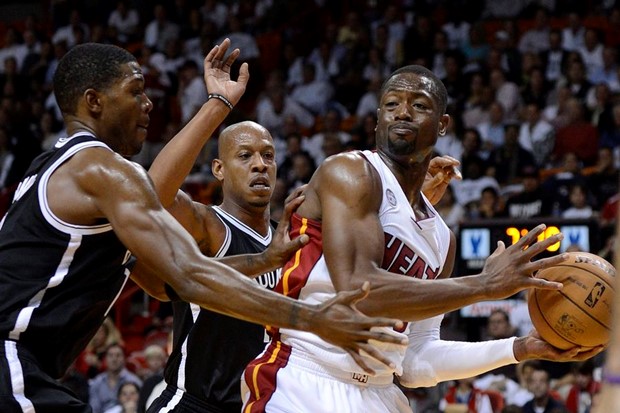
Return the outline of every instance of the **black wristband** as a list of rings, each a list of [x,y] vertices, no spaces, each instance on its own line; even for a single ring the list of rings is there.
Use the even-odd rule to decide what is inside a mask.
[[[224,96],[220,94],[214,93],[210,93],[208,96],[207,101],[213,98],[218,99],[224,103],[231,111],[233,110],[233,106],[231,102]]]

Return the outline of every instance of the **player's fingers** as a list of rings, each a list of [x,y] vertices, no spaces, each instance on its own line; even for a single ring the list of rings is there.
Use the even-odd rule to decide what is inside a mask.
[[[236,59],[239,55],[240,54],[240,50],[237,48],[235,48],[226,59],[224,62],[224,67],[228,69],[228,71]]]
[[[547,226],[544,224],[540,224],[531,230],[525,235],[518,240],[513,246],[514,248],[523,249],[531,245],[544,230]]]
[[[250,77],[249,71],[249,67],[247,62],[243,62],[241,66],[239,72],[238,79],[237,77],[237,82],[245,86],[248,82]]]
[[[539,289],[554,290],[558,290],[562,289],[563,285],[562,283],[547,280],[542,278],[534,277],[527,277],[527,285],[531,287]]]
[[[602,346],[597,346],[593,348],[585,350],[581,349],[574,357],[575,361],[582,361],[587,360],[593,357],[601,352],[605,349],[605,346],[600,345]]]
[[[506,249],[503,241],[498,241],[497,244],[497,246],[493,253],[492,253],[490,257],[496,256],[500,254]]]
[[[341,303],[341,304],[351,306],[362,300],[368,296],[370,285],[369,281],[365,281],[361,287],[355,290],[345,291],[341,291],[336,295],[335,300]]]
[[[345,349],[348,353],[352,357],[356,364],[362,368],[366,373],[370,375],[374,375],[375,374],[374,370],[369,367],[363,358],[359,353],[359,349],[355,348],[357,349]]]
[[[561,233],[557,233],[541,241],[539,241],[529,246],[525,251],[525,258],[530,259],[544,251],[551,246],[555,244],[559,244],[565,236]],[[566,255],[562,260],[563,262],[567,257]]]
[[[219,48],[219,45],[215,45],[209,52],[205,58],[204,61],[204,66],[205,70],[209,69],[212,65],[213,60],[215,57]]]
[[[449,170],[449,174],[450,178],[458,180],[462,180],[462,174],[460,170],[455,166],[452,166]]]
[[[528,271],[533,273],[541,270],[547,268],[560,264],[568,259],[568,254],[564,253],[559,255],[542,259],[537,260],[532,262],[526,266]]]
[[[224,57],[226,54],[230,45],[230,40],[229,38],[225,38],[220,44],[218,49],[215,54],[214,59],[219,61],[223,61]]]
[[[395,369],[395,364],[387,357],[376,348],[370,344],[364,344],[359,347],[362,347],[362,351],[367,355],[372,358],[391,369]]]

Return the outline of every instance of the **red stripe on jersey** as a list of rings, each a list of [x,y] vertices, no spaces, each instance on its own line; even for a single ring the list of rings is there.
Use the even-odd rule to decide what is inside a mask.
[[[244,379],[250,390],[250,396],[242,413],[263,413],[266,406],[276,389],[277,377],[278,371],[286,366],[291,353],[291,347],[279,341],[272,341],[263,355],[249,363],[244,372]]]

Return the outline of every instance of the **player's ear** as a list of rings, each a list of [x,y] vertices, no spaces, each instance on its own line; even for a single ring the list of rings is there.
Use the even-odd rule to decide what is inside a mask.
[[[223,171],[224,166],[220,160],[216,158],[212,161],[212,165],[211,167],[213,175],[217,178],[220,182],[223,181],[224,176]]]
[[[446,134],[449,124],[451,120],[449,115],[448,114],[444,114],[441,118],[439,124],[439,134],[440,136],[444,136]]]
[[[83,97],[87,107],[89,111],[98,113],[101,112],[102,108],[101,102],[101,98],[99,94],[95,89],[89,88],[84,92]]]

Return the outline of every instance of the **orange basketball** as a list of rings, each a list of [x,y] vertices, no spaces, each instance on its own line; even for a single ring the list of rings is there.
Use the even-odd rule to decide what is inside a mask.
[[[528,299],[529,313],[534,326],[542,338],[557,348],[566,349],[576,346],[592,347],[608,343],[611,325],[611,309],[614,298],[615,276],[616,270],[609,262],[593,254],[582,252],[571,252],[568,260],[560,264],[540,271],[537,276],[552,281],[562,282],[563,286],[561,290],[530,289]]]

